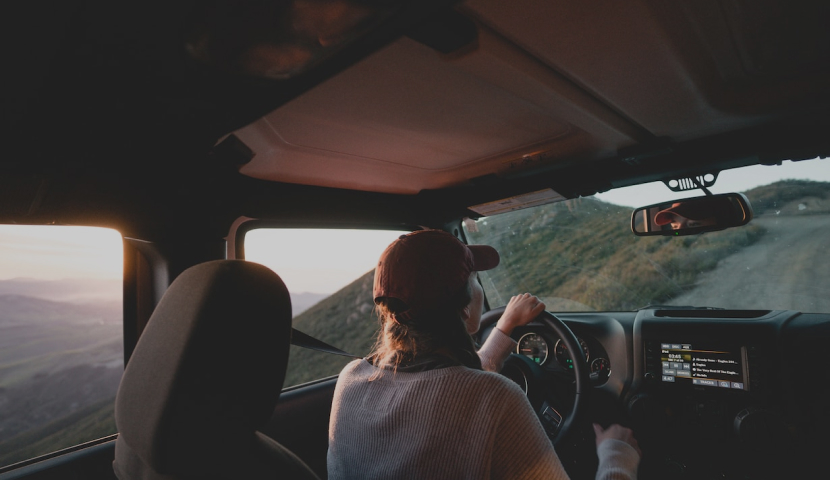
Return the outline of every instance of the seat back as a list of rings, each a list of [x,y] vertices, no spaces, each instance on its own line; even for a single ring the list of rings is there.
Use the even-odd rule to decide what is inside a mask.
[[[317,478],[298,458],[256,430],[268,420],[275,407],[284,380],[291,334],[291,306],[288,291],[279,277],[265,266],[237,260],[218,260],[190,267],[172,283],[152,315],[126,367],[116,398],[115,414],[119,435],[116,445],[114,469],[119,479],[230,478]]]

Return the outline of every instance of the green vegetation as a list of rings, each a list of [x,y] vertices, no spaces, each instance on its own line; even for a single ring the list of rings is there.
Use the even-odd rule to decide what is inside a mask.
[[[94,328],[74,326],[55,325],[47,328],[33,329],[37,332],[13,334],[4,328],[7,340],[0,341],[3,353],[0,357],[0,387],[13,387],[35,376],[53,373],[78,365],[119,361],[123,354],[122,327],[118,325],[101,325]]]
[[[0,443],[0,466],[7,465],[110,435],[116,432],[114,417],[114,396],[88,406],[77,412],[36,428],[28,430],[18,435]]]
[[[750,200],[754,213],[760,215],[772,210],[779,209],[796,200],[803,201],[810,198],[824,200],[830,196],[830,189],[827,182],[821,182],[806,180],[784,180],[771,184],[757,187],[744,193]],[[814,210],[803,212],[800,214],[823,213],[829,213],[830,209],[821,209],[825,211],[819,212]]]
[[[687,237],[636,237],[630,233],[630,209],[610,204],[591,198],[583,198],[541,207],[537,210],[523,210],[478,221],[478,232],[468,234],[474,243],[487,243],[497,248],[502,255],[502,264],[498,269],[481,274],[489,300],[495,305],[505,305],[511,295],[527,291],[543,297],[551,310],[601,311],[632,310],[646,305],[663,303],[694,287],[697,275],[715,268],[720,260],[757,241],[765,231],[757,225]]]
[[[13,293],[0,296],[0,466],[38,456],[115,433],[113,401],[123,368],[123,344],[120,306],[110,301],[100,301],[83,305],[52,301]],[[25,288],[34,289],[38,282],[28,282],[21,286],[6,280],[3,285],[8,290]],[[57,282],[49,282],[49,287],[54,289],[62,286]]]
[[[370,351],[378,325],[377,318],[373,311],[374,305],[372,295],[374,269],[337,292],[318,303],[293,319],[294,328],[355,355],[363,356]],[[329,354],[292,346],[289,359],[289,367],[284,385],[289,386],[337,374],[351,359],[347,357]]]

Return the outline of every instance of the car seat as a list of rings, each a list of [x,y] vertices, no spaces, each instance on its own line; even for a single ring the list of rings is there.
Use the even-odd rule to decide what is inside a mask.
[[[151,317],[126,367],[115,401],[115,415],[118,431],[113,468],[120,480],[198,479],[318,478],[302,460],[272,439],[257,431],[271,416],[283,385],[291,334],[291,306],[288,291],[279,276],[262,265],[236,260],[218,260],[197,265],[186,270],[169,287]]]

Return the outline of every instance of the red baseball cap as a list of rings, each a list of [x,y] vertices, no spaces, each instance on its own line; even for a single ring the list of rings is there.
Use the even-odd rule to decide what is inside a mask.
[[[373,296],[376,303],[382,298],[395,298],[406,304],[409,310],[396,313],[396,318],[404,321],[421,311],[439,308],[451,300],[467,283],[472,272],[489,270],[496,267],[500,260],[498,252],[492,247],[485,245],[466,245],[451,234],[440,230],[420,230],[401,236],[390,244],[380,257],[375,273]]]

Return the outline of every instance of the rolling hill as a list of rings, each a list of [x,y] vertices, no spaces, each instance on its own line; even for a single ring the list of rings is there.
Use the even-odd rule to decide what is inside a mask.
[[[100,301],[82,304],[54,301],[17,294],[0,295],[0,466],[12,463],[114,433],[113,402],[123,368],[122,314],[120,301]],[[21,292],[20,288],[11,288],[22,284],[29,289],[35,289],[36,281],[5,281],[5,291]],[[78,293],[72,286],[46,282],[46,288],[37,292],[42,295],[56,286],[58,291]]]

